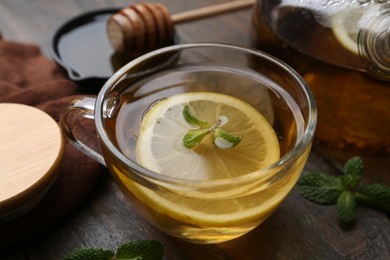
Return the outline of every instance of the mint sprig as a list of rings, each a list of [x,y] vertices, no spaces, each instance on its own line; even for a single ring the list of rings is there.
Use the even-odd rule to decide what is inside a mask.
[[[191,149],[200,144],[200,143],[206,136],[212,132],[214,132],[214,144],[218,147],[224,149],[231,148],[239,144],[243,136],[237,136],[227,132],[221,129],[220,127],[222,124],[222,120],[218,119],[214,124],[210,124],[210,123],[198,117],[193,113],[188,105],[185,105],[183,111],[183,116],[186,122],[199,128],[194,129],[190,129],[183,137],[183,143],[186,148]]]
[[[119,259],[128,260],[161,260],[163,256],[164,252],[164,248],[162,244],[158,241],[154,240],[135,240],[124,244],[119,247],[116,252],[107,249],[97,248],[90,248],[78,249],[74,251],[65,257],[64,260],[107,260],[114,259],[121,260]]]
[[[359,157],[353,157],[348,160],[344,166],[344,174],[340,176],[333,176],[322,173],[311,172],[301,177],[297,184],[298,189],[301,195],[314,202],[327,205],[336,204],[338,218],[343,222],[348,223],[352,222],[356,217],[356,210],[359,205],[366,206],[383,211],[388,214],[390,214],[390,188],[377,183],[366,185],[360,184],[363,174],[364,167],[362,159]]]

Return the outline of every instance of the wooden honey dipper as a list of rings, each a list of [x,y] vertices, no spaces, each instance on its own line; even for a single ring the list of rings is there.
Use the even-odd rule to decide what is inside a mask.
[[[157,3],[140,3],[128,6],[120,10],[109,18],[107,25],[107,32],[109,40],[113,48],[118,52],[123,52],[128,50],[133,51],[141,51],[150,50],[161,46],[173,42],[174,32],[174,25],[181,23],[241,9],[249,7],[253,5],[256,0],[239,0],[188,11],[182,13],[171,15],[164,5]]]

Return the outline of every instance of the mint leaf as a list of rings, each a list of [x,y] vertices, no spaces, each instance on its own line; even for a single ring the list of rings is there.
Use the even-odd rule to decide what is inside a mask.
[[[190,149],[194,147],[200,143],[206,135],[210,133],[212,131],[209,129],[195,129],[193,130],[189,130],[187,133],[183,138],[183,143],[185,147]]]
[[[347,190],[351,190],[355,189],[359,182],[360,182],[361,178],[360,176],[346,175],[342,175],[344,176],[340,176],[342,183],[345,187]]]
[[[344,174],[341,178],[343,183],[346,187],[348,189],[354,189],[360,181],[362,179],[364,166],[363,163],[362,159],[359,157],[354,157],[350,159],[349,159],[344,166]]]
[[[388,214],[390,214],[390,188],[380,184],[374,183],[375,184],[365,185],[359,186],[356,190],[356,198],[358,203],[362,205],[363,205],[384,211]]]
[[[364,168],[363,160],[360,157],[356,156],[351,158],[345,163],[344,168],[344,174],[347,175],[357,175],[362,176]]]
[[[349,191],[343,191],[337,200],[337,202],[336,206],[338,218],[343,222],[348,223],[354,220],[356,216],[356,212],[357,204],[356,202],[354,193]]]
[[[335,177],[320,173],[309,173],[301,177],[298,183],[298,190],[304,197],[320,204],[331,204],[336,203],[337,215],[340,220],[347,223],[353,221],[356,216],[356,211],[357,205],[362,205],[374,208],[390,214],[390,188],[380,184],[361,185],[358,183],[362,180],[364,166],[361,157],[353,157],[347,161],[344,167],[344,175],[337,177]]]
[[[216,146],[223,149],[230,148],[231,148],[237,145],[241,142],[242,138],[242,136],[237,136],[224,131],[220,128],[216,128],[214,132],[214,142]]]
[[[336,177],[327,175],[322,173],[309,173],[301,177],[301,178],[298,182],[298,189],[301,195],[310,200],[316,202],[320,204],[332,204],[336,203],[338,198],[342,192],[344,188],[340,179]]]
[[[125,244],[118,248],[116,255],[116,260],[126,260],[130,259],[135,260],[161,260],[163,256],[164,252],[164,248],[162,244],[158,241],[154,240],[138,240],[136,241],[132,241]]]
[[[109,260],[113,259],[114,255],[114,251],[98,248],[85,248],[83,249],[78,249],[74,251],[70,254],[65,257],[64,260]]]
[[[202,128],[208,128],[211,126],[208,122],[198,118],[195,114],[190,111],[190,107],[187,105],[186,105],[183,110],[183,116],[186,122],[192,125],[198,126]]]
[[[99,248],[92,248],[78,249],[74,251],[65,257],[64,260],[114,260],[112,259],[121,260],[161,260],[163,256],[164,252],[164,248],[162,244],[158,241],[154,240],[137,240],[126,243],[120,246],[115,254],[113,251]]]

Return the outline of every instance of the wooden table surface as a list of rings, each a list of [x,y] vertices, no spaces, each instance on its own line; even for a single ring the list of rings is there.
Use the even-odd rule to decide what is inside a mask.
[[[198,245],[180,241],[164,234],[152,227],[135,214],[131,205],[120,192],[109,175],[102,177],[90,199],[83,207],[50,230],[36,237],[31,241],[24,242],[0,253],[0,259],[61,259],[76,248],[83,247],[101,247],[113,249],[130,240],[141,239],[157,239],[165,245],[165,259],[371,259],[390,259],[390,230],[389,217],[377,211],[363,207],[359,208],[357,221],[352,228],[344,228],[336,219],[335,206],[321,206],[308,201],[300,196],[295,188],[276,212],[260,226],[241,238],[217,245]],[[44,54],[48,56],[48,45],[50,37],[56,28],[68,19],[84,12],[106,7],[120,7],[137,2],[120,0],[0,0],[0,31],[7,40],[39,44]],[[175,26],[182,42],[196,41],[223,42],[251,47],[250,38],[251,16],[252,10],[249,9]],[[339,175],[342,163],[350,156],[357,153],[353,151],[330,151],[316,145],[313,149],[304,171],[321,171]],[[366,155],[359,153],[368,163],[366,170],[370,172],[369,181],[379,181],[390,186],[389,162],[381,158]],[[225,2],[227,0],[161,0],[173,14],[199,7]]]

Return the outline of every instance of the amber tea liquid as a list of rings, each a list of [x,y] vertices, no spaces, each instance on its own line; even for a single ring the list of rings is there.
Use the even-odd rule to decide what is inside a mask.
[[[195,187],[189,188],[176,183],[165,183],[149,178],[150,184],[143,181],[133,172],[126,171],[126,166],[121,166],[121,162],[102,148],[107,163],[121,187],[145,217],[165,232],[173,236],[199,243],[219,243],[242,235],[250,231],[266,219],[276,208],[286,196],[298,178],[308,154],[308,150],[295,162],[284,170],[285,177],[272,180],[272,172],[249,182],[240,184],[230,183],[224,188],[217,190],[210,188]],[[105,127],[111,140],[124,155],[135,162],[137,160],[135,151],[139,129],[143,116],[151,106],[160,100],[179,93],[190,92],[217,92],[236,97],[250,104],[263,114],[274,128],[278,138],[282,157],[292,149],[303,133],[304,122],[300,109],[291,96],[283,88],[266,78],[243,71],[214,66],[184,67],[167,70],[136,82],[117,97],[118,105],[112,114],[110,118],[105,119]]]

